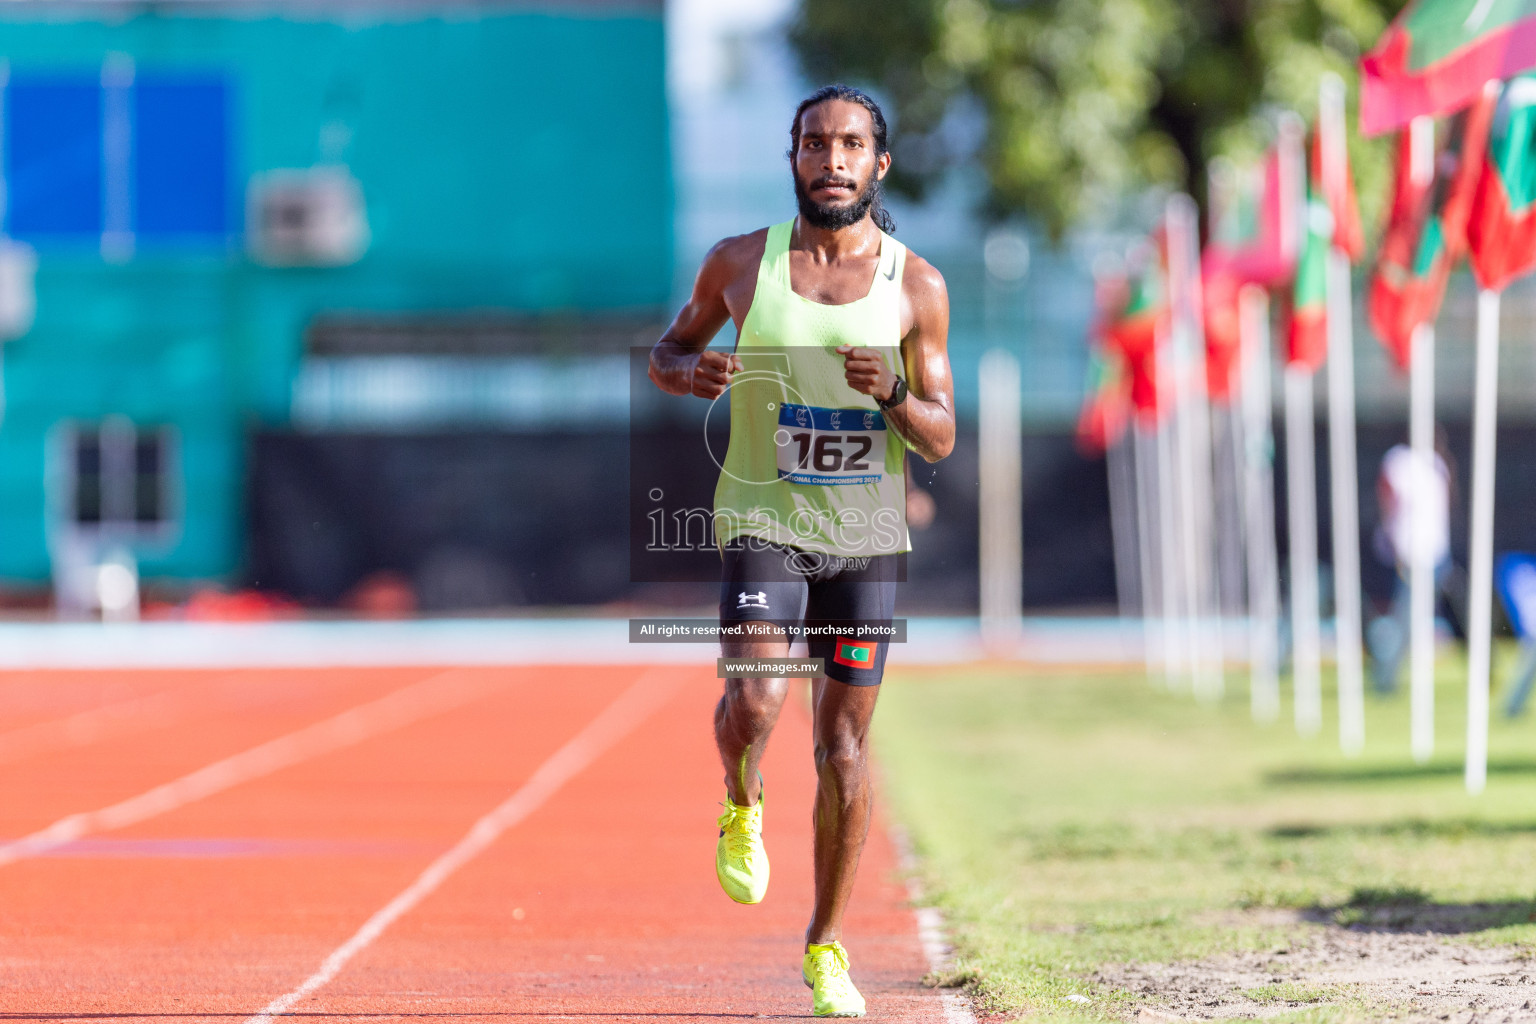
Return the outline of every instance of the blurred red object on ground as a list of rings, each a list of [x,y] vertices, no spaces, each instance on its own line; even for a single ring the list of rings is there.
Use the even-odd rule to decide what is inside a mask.
[[[354,586],[342,600],[343,606],[363,617],[374,619],[395,619],[412,617],[418,609],[417,595],[409,580],[401,573],[390,570],[381,570],[366,577]]]
[[[300,605],[278,595],[254,590],[242,590],[230,593],[207,588],[195,592],[183,605],[168,616],[194,621],[261,621],[299,617],[302,611]]]

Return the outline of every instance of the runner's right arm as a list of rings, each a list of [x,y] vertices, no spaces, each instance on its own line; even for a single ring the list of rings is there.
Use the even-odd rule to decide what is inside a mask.
[[[714,399],[725,393],[734,374],[743,368],[738,356],[707,348],[709,343],[732,315],[728,295],[732,285],[740,280],[744,266],[751,256],[751,235],[729,238],[717,243],[706,256],[697,276],[691,296],[651,352],[649,374],[652,381],[666,393]]]

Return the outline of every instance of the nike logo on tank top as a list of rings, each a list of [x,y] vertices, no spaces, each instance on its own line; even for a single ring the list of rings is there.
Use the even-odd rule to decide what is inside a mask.
[[[834,350],[846,344],[878,350],[894,373],[902,374],[900,312],[906,247],[882,231],[880,257],[865,297],[839,306],[818,303],[792,291],[788,256],[794,220],[770,227],[751,306],[743,322],[735,351],[744,365],[729,388],[730,438],[715,495],[715,535],[722,546],[745,536],[841,556],[871,556],[909,551],[905,513],[904,442],[887,423],[874,398],[854,390],[845,379],[845,357]]]

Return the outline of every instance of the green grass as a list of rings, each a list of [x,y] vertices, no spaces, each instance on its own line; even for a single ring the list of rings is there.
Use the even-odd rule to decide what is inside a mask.
[[[1340,755],[1332,704],[1320,736],[1299,739],[1288,719],[1263,727],[1250,720],[1245,674],[1229,673],[1227,697],[1212,707],[1150,686],[1144,675],[995,668],[894,671],[883,691],[874,734],[889,801],[920,856],[930,897],[945,911],[958,953],[951,982],[964,982],[986,1010],[1052,1020],[1127,1019],[1143,997],[1094,985],[1092,972],[1102,964],[1176,961],[1288,942],[1327,923],[1401,925],[1432,913],[1464,942],[1536,944],[1536,718],[1492,722],[1489,783],[1482,796],[1468,796],[1460,774],[1465,725],[1464,667],[1450,658],[1440,664],[1435,758],[1422,767],[1410,761],[1407,695],[1367,699],[1367,749],[1355,759]],[[1264,1000],[1314,1004],[1273,1020],[1343,1021],[1369,1018],[1370,1008],[1345,989],[1276,987]],[[1253,908],[1301,908],[1312,925]],[[1086,1006],[1066,999],[1073,992],[1093,998]]]
[[[1243,994],[1250,999],[1263,1002],[1308,1003],[1318,1003],[1328,1001],[1336,1001],[1348,995],[1340,986],[1304,986],[1291,981],[1254,987],[1244,990]]]

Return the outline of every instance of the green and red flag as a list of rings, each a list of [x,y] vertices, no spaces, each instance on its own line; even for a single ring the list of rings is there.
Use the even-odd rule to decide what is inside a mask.
[[[1421,325],[1435,321],[1453,268],[1467,250],[1467,227],[1483,165],[1488,133],[1498,94],[1485,90],[1473,107],[1452,119],[1448,141],[1436,156],[1432,182],[1412,232],[1411,259],[1404,265],[1378,264],[1378,280],[1372,283],[1371,318],[1379,337],[1403,368],[1407,366],[1413,332]]]
[[[1206,354],[1206,390],[1212,401],[1224,404],[1232,397],[1235,382],[1234,375],[1240,351],[1241,341],[1239,296],[1245,281],[1219,250],[1209,246],[1202,255],[1201,269],[1202,307]]]
[[[1209,241],[1201,257],[1203,322],[1206,338],[1206,389],[1213,401],[1224,402],[1231,398],[1235,382],[1234,372],[1240,356],[1240,295],[1244,285],[1255,284],[1268,288],[1278,287],[1293,279],[1299,251],[1298,206],[1303,197],[1305,168],[1300,153],[1300,130],[1281,125],[1281,137],[1262,165],[1221,177],[1213,177],[1211,196],[1212,215]]]
[[[1080,451],[1089,456],[1101,455],[1123,436],[1129,423],[1131,408],[1129,382],[1121,357],[1116,353],[1096,348],[1090,354],[1087,389],[1076,427],[1076,440]]]
[[[1444,115],[1461,109],[1476,100],[1486,81],[1509,78],[1536,66],[1536,0],[1414,0],[1396,18],[1370,52],[1361,59],[1361,128],[1369,136],[1406,126],[1414,117]]]
[[[1154,419],[1163,412],[1164,402],[1160,391],[1158,349],[1170,326],[1170,311],[1163,261],[1164,244],[1159,240],[1150,256],[1144,260],[1128,280],[1124,304],[1107,320],[1104,335],[1108,347],[1119,353],[1130,376],[1130,393],[1133,406],[1142,417]]]
[[[836,642],[833,661],[844,666],[855,668],[875,668],[877,642],[864,642],[838,638]]]
[[[1234,175],[1230,188],[1224,189],[1218,203],[1213,180],[1212,219],[1209,241],[1202,256],[1202,272],[1219,270],[1234,276],[1239,283],[1253,283],[1273,288],[1291,279],[1299,249],[1295,223],[1303,186],[1297,179],[1301,170],[1297,143],[1289,143],[1291,156],[1287,154],[1287,144],[1283,138],[1264,161],[1263,167]]]
[[[1126,304],[1127,283],[1123,275],[1117,273],[1095,275],[1095,318],[1091,328],[1087,384],[1076,428],[1076,440],[1080,451],[1089,456],[1101,455],[1124,434],[1131,416],[1131,382],[1123,354],[1108,338],[1108,328]]]
[[[1314,130],[1308,163],[1306,229],[1294,279],[1287,328],[1287,362],[1314,372],[1323,364],[1327,354],[1327,269],[1329,247],[1337,247],[1352,262],[1362,258],[1365,248],[1357,201],[1345,152],[1342,183],[1330,189],[1323,171],[1321,130]]]
[[[1400,369],[1408,366],[1412,328],[1405,329],[1404,297],[1412,276],[1412,266],[1425,211],[1432,174],[1427,171],[1421,175],[1415,175],[1412,132],[1404,128],[1397,139],[1392,199],[1387,211],[1387,221],[1369,286],[1368,305],[1370,323],[1378,339],[1394,358]]]
[[[1353,264],[1364,256],[1365,242],[1357,199],[1348,163],[1347,148],[1340,141],[1344,166],[1341,184],[1332,188],[1323,170],[1323,133],[1320,127],[1313,133],[1309,166],[1311,188],[1317,190],[1328,209],[1332,220],[1332,244],[1340,249]]]
[[[1536,268],[1536,74],[1513,78],[1503,88],[1495,114],[1467,228],[1468,257],[1480,287],[1499,291],[1517,278]]]
[[[1293,286],[1287,326],[1287,364],[1315,372],[1324,362],[1327,352],[1326,298],[1328,249],[1332,242],[1334,223],[1328,205],[1314,182],[1309,185],[1305,236]]]
[[[1409,330],[1423,323],[1432,323],[1438,314],[1451,271],[1466,251],[1468,222],[1484,160],[1487,139],[1497,94],[1485,92],[1473,107],[1454,118],[1447,144],[1438,155],[1426,218],[1418,238],[1409,286],[1405,295],[1405,313]]]

